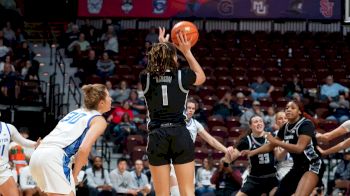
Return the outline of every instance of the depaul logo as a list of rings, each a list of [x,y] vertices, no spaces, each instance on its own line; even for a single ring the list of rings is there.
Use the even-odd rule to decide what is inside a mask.
[[[156,14],[163,14],[165,12],[167,5],[167,0],[153,0],[153,13]]]
[[[99,14],[102,8],[103,2],[103,0],[88,0],[88,12],[91,14]]]
[[[323,16],[328,18],[333,16],[333,14],[334,2],[330,2],[329,0],[320,0],[320,12]]]

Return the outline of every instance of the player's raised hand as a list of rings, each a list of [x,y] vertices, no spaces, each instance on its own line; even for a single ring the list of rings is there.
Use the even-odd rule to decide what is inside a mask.
[[[159,36],[158,38],[160,43],[168,42],[169,40],[169,34],[166,34],[165,36],[165,28],[163,27],[159,27]]]

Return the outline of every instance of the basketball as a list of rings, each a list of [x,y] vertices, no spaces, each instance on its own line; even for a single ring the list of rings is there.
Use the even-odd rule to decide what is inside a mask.
[[[171,39],[174,44],[178,45],[178,41],[176,36],[178,32],[182,31],[182,32],[186,34],[187,38],[191,43],[191,46],[194,46],[198,40],[199,34],[196,25],[191,22],[187,21],[180,21],[174,25],[171,31]]]

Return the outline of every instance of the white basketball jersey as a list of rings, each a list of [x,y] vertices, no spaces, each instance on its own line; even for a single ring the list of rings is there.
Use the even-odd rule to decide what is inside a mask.
[[[10,129],[9,128],[7,124],[3,122],[0,122],[0,171],[1,171],[7,168],[7,166],[9,159],[9,148],[11,137]]]
[[[80,146],[83,140],[88,129],[92,119],[96,116],[102,115],[96,110],[77,109],[67,114],[64,118],[60,120],[55,128],[41,141],[41,145],[46,146],[52,146],[62,148],[65,152],[68,157],[70,157],[76,153]]]
[[[191,118],[187,124],[186,123],[186,127],[189,131],[191,135],[191,137],[193,141],[194,142],[195,142],[198,131],[199,132],[203,130],[204,130],[204,129],[203,125],[196,120],[192,118]]]

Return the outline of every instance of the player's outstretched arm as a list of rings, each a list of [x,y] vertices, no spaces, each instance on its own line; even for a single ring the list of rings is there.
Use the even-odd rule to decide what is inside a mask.
[[[197,133],[201,136],[202,140],[203,139],[211,146],[218,150],[222,152],[227,153],[227,150],[225,146],[224,146],[212,136],[205,130],[204,129],[201,131]]]
[[[22,146],[31,148],[35,148],[37,146],[37,142],[35,142],[31,140],[27,139],[23,137],[22,136],[18,131],[15,126],[11,125],[12,124],[7,124],[9,129],[10,129],[11,135],[11,139]],[[39,138],[38,143],[40,143],[40,139]]]
[[[93,145],[99,136],[103,134],[107,126],[107,124],[105,120],[102,116],[96,116],[91,122],[90,127],[86,134],[85,138],[80,146],[76,155],[74,165],[73,174],[74,180],[77,177],[82,167],[87,164],[89,154]]]
[[[333,154],[350,147],[350,138],[347,139],[328,149],[324,150],[322,150],[319,146],[318,149],[323,156],[328,155]]]
[[[341,125],[335,129],[334,130],[323,134],[319,133],[316,134],[316,137],[318,141],[323,142],[328,142],[340,136],[344,135],[348,132],[346,128],[342,125]],[[345,123],[347,123],[346,121]],[[349,121],[350,123],[350,120]]]

